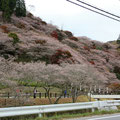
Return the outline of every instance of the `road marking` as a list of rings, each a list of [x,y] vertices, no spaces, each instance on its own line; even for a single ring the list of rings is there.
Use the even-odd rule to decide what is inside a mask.
[[[108,118],[120,117],[120,115],[116,115],[118,116],[111,116],[105,117],[97,118],[87,119],[90,120],[100,120]]]

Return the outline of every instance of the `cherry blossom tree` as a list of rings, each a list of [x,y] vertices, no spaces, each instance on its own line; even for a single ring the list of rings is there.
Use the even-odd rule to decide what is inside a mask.
[[[0,57],[0,83],[11,87],[14,85],[16,85],[16,81],[13,81],[9,79],[13,76],[13,74],[12,76],[11,71],[14,71],[15,64],[8,60],[6,60]]]
[[[89,92],[91,91],[92,86],[98,85],[98,84],[102,86],[103,86],[103,82],[106,78],[100,74],[97,70],[90,65],[84,64],[73,64],[71,65],[67,64],[69,65],[64,65],[63,70],[60,76],[64,78],[62,79],[64,79],[67,86],[69,86],[69,90],[71,87],[71,93],[73,102],[75,102],[76,101],[78,96],[81,94],[83,94],[83,91],[81,91],[82,89],[86,90],[84,92],[88,93]]]
[[[61,90],[61,84],[63,84],[63,80],[59,79],[59,72],[60,72],[62,67],[61,67],[57,65],[45,65],[45,63],[28,63],[24,64],[22,63],[18,63],[20,64],[16,64],[16,66],[14,70],[12,71],[11,76],[13,75],[12,79],[13,79],[19,82],[34,82],[32,81],[39,83],[41,83],[41,88],[42,86],[45,90],[50,103],[52,103],[51,99],[49,95],[50,95],[50,90],[54,88],[54,87],[58,87],[58,85]],[[62,90],[60,95],[61,96],[57,98],[55,102],[56,104],[58,101],[62,96]],[[36,84],[35,89],[37,86]],[[18,77],[15,77],[16,76]]]
[[[56,99],[55,103],[58,103],[59,99],[64,95],[64,92],[66,89],[70,91],[72,98],[73,102],[76,102],[78,96],[83,93],[82,92],[81,89],[85,89],[87,94],[90,90],[91,92],[91,87],[98,84],[102,86],[104,80],[105,82],[106,78],[100,74],[97,70],[90,65],[84,64],[62,64],[61,66],[55,65],[47,65],[44,63],[39,62],[33,63],[17,63],[9,61],[4,61],[6,60],[1,59],[0,65],[0,69],[2,70],[0,73],[0,81],[4,83],[4,82],[13,84],[15,82],[16,84],[20,82],[33,82],[41,83],[41,88],[42,86],[45,90],[50,103],[52,103],[50,96],[50,92],[54,87],[58,87],[59,88],[61,92],[59,97]],[[37,87],[37,86],[38,85],[34,86]]]

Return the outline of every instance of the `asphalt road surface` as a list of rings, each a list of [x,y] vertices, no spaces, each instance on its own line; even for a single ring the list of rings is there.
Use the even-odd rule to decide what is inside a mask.
[[[79,118],[69,119],[67,120],[120,120],[120,114],[113,114],[111,115],[104,115],[91,117],[83,117]]]

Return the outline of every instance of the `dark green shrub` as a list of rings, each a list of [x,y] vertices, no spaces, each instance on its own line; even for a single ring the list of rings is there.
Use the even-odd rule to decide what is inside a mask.
[[[116,73],[116,77],[120,80],[120,73]]]
[[[60,41],[64,39],[65,37],[66,36],[62,33],[63,32],[57,29],[56,32],[57,30],[58,38],[59,42]]]
[[[10,22],[11,20],[11,16],[14,12],[14,10],[16,6],[16,0],[0,0],[0,11],[2,11],[2,17],[4,22]]]
[[[33,16],[33,14],[32,13],[28,13],[27,16],[27,17],[32,18]]]
[[[99,46],[96,46],[97,51],[98,50],[102,50],[103,48]]]
[[[0,90],[8,87],[8,86],[1,83],[0,84]]]
[[[115,66],[114,69],[114,73],[120,73],[120,67],[119,66]]]
[[[11,20],[11,12],[9,4],[11,2],[8,0],[2,0],[2,17],[4,22],[10,22]]]
[[[73,37],[73,36],[72,32],[68,31],[64,31],[65,34],[69,37]]]
[[[42,26],[43,25],[47,25],[48,24],[44,21],[41,21]]]
[[[120,44],[120,40],[117,40],[117,44]]]
[[[13,45],[14,45],[20,41],[16,33],[9,33],[9,35],[8,36],[12,38],[13,38]]]
[[[73,36],[73,37],[68,38],[71,40],[78,41],[78,38]]]
[[[2,0],[0,0],[0,11],[2,11]]]
[[[116,75],[116,76],[120,81],[120,67],[119,66],[115,66],[113,71]]]
[[[34,58],[33,57],[26,54],[27,53],[23,53],[19,55],[18,58],[14,61],[19,62],[29,62],[34,61]]]
[[[33,61],[41,61],[46,63],[46,65],[51,63],[50,60],[50,56],[46,55],[42,56],[41,58],[37,58]]]

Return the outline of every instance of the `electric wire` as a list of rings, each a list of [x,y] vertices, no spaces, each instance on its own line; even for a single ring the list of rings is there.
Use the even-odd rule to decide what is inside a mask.
[[[99,12],[86,7],[75,2],[69,0],[65,0],[73,4],[83,8],[93,12],[99,14],[103,16],[111,19],[116,21],[120,22],[120,20],[117,19],[112,17]]]
[[[99,8],[87,3],[80,0],[75,0],[77,1],[88,6],[98,10],[108,14],[118,18],[120,18],[120,16],[114,14],[104,10]]]

